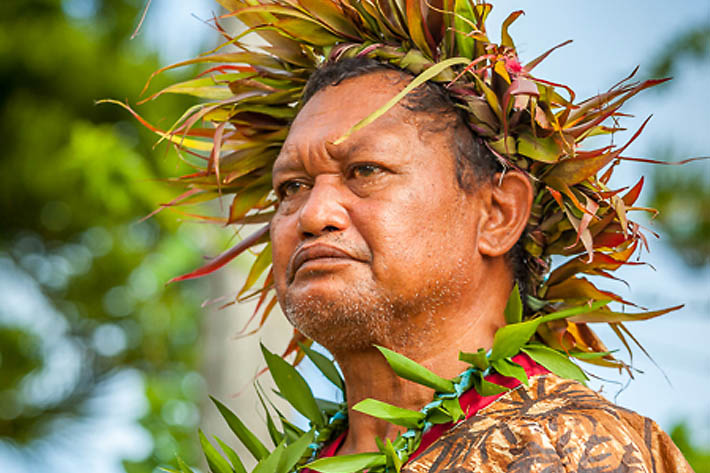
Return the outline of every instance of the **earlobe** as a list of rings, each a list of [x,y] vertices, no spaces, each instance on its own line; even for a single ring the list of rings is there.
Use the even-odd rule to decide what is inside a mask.
[[[486,212],[479,228],[479,250],[481,254],[492,257],[504,255],[513,247],[526,227],[532,203],[532,187],[526,175],[519,171],[509,171],[496,174],[489,185]]]

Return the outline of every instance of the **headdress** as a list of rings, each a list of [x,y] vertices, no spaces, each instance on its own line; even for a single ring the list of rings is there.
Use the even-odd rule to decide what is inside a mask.
[[[502,23],[500,45],[487,36],[485,21],[492,8],[491,4],[467,0],[218,0],[228,12],[214,22],[226,42],[210,53],[160,70],[193,64],[212,65],[194,79],[169,86],[150,98],[166,93],[195,95],[205,101],[191,108],[168,130],[153,129],[176,147],[194,172],[172,180],[187,190],[164,207],[185,206],[211,199],[232,198],[225,217],[199,217],[224,225],[260,225],[259,229],[200,269],[174,280],[198,277],[218,269],[249,248],[263,246],[235,300],[256,297],[264,319],[277,302],[272,293],[271,252],[267,227],[278,202],[271,189],[271,168],[297,112],[307,78],[323,63],[363,55],[407,71],[416,76],[396,99],[428,80],[443,85],[467,113],[468,123],[503,167],[524,171],[534,186],[534,202],[523,243],[530,271],[529,294],[524,302],[524,319],[537,319],[554,311],[587,307],[581,314],[537,324],[536,338],[547,346],[598,365],[621,368],[627,365],[613,357],[587,324],[606,321],[627,348],[634,339],[623,323],[654,317],[677,308],[631,313],[614,310],[607,303],[635,306],[612,292],[600,289],[588,276],[615,279],[614,271],[623,266],[642,264],[631,259],[647,244],[642,227],[629,218],[632,210],[654,211],[635,207],[644,179],[617,189],[607,185],[616,166],[627,158],[622,155],[646,123],[622,146],[611,144],[585,150],[587,138],[618,132],[622,105],[639,92],[665,80],[631,81],[634,73],[605,92],[580,102],[570,87],[537,77],[534,68],[562,43],[529,62],[521,63],[508,28],[523,12],[514,12]],[[234,36],[220,26],[220,21],[235,17],[248,28]],[[394,104],[395,100],[356,125],[351,132],[372,122]],[[298,350],[296,342],[305,341],[297,332],[287,352]],[[568,258],[552,269],[553,256]]]

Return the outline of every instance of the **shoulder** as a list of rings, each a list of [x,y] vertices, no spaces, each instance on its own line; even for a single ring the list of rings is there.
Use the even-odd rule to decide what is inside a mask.
[[[529,385],[509,392],[487,407],[449,431],[402,470],[408,473],[481,472],[492,471],[561,473],[566,472],[586,472],[595,473],[638,472],[661,473],[671,472],[692,473],[691,468],[667,435],[651,420],[615,405],[580,383],[549,374],[531,378]]]

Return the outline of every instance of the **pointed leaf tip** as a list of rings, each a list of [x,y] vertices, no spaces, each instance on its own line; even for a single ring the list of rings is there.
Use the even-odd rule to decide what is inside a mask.
[[[379,346],[375,347],[381,352],[397,375],[403,378],[431,388],[437,391],[451,393],[456,391],[451,381],[439,376],[410,359],[389,349]]]

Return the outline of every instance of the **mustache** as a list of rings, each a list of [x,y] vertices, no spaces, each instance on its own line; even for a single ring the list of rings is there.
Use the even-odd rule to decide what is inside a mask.
[[[287,280],[292,282],[296,273],[301,266],[308,261],[321,258],[336,258],[349,259],[360,262],[369,263],[372,259],[372,255],[369,249],[356,245],[330,239],[320,239],[313,241],[305,241],[298,246],[289,260],[287,268]]]

